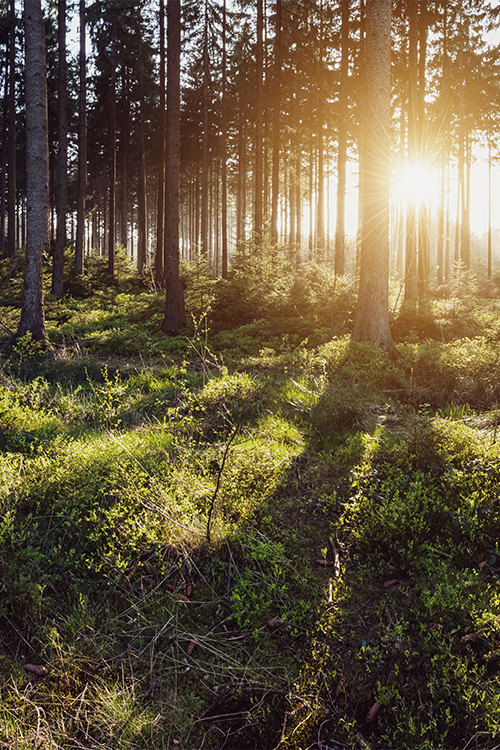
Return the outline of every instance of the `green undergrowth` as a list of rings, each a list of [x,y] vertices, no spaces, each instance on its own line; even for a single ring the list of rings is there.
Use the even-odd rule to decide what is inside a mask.
[[[349,321],[351,296],[347,282],[338,283],[311,267],[302,287],[286,266],[279,286],[263,268],[263,282],[272,294],[264,303],[251,285],[245,293],[246,319],[241,327],[225,325],[237,309],[217,307],[217,285],[208,282],[200,266],[189,271],[192,326],[173,339],[158,333],[162,312],[161,295],[143,290],[99,289],[90,296],[46,303],[52,348],[42,353],[29,337],[1,349],[0,378],[0,747],[125,749],[228,748],[493,748],[499,745],[500,593],[500,433],[497,303],[438,300],[412,313],[401,310],[396,360],[370,345],[352,345],[343,324]],[[223,291],[243,289],[245,264],[242,259]],[[3,324],[15,329],[17,308],[5,307]],[[327,289],[334,298],[323,319],[317,314]],[[431,321],[440,335],[419,337]],[[213,326],[201,313],[213,303]]]

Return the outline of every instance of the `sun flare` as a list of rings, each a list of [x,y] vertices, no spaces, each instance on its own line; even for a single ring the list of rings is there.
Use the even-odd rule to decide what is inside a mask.
[[[436,190],[435,177],[430,170],[423,166],[416,166],[414,167],[409,167],[404,171],[401,182],[401,187],[403,195],[406,201],[414,203],[416,205],[429,201],[433,196]]]

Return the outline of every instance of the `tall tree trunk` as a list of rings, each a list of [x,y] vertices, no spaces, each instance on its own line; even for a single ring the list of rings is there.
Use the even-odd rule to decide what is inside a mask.
[[[7,248],[9,258],[13,258],[16,250],[15,235],[15,215],[16,193],[16,97],[15,74],[15,54],[16,50],[15,41],[16,26],[15,9],[15,0],[10,0],[9,11],[9,105],[8,128],[8,184],[7,207],[7,219],[8,223],[7,232]]]
[[[67,185],[67,142],[68,138],[67,127],[67,73],[66,50],[66,0],[58,0],[58,145],[55,184],[56,217],[57,223],[53,257],[52,286],[51,291],[56,298],[61,299],[64,293],[64,252],[66,241]]]
[[[261,245],[262,239],[263,208],[262,203],[263,171],[263,166],[262,162],[263,154],[263,73],[264,69],[263,62],[263,0],[257,0],[257,29],[256,52],[256,106],[255,121],[254,192],[254,240],[257,246]]]
[[[165,23],[165,9],[164,0],[160,0],[159,6],[160,66],[160,105],[158,163],[157,219],[156,234],[155,275],[155,281],[157,285],[163,286],[163,278],[164,205],[165,155]]]
[[[122,71],[122,111],[121,134],[121,194],[120,223],[120,242],[127,253],[128,249],[129,189],[129,172],[128,168],[129,160],[130,122],[130,102],[129,91],[130,87],[129,70],[128,66],[125,64]]]
[[[87,141],[86,94],[86,17],[85,0],[79,0],[79,20],[80,24],[79,35],[80,48],[79,55],[79,99],[78,130],[78,179],[77,202],[77,221],[75,251],[75,270],[77,274],[83,274],[84,268],[85,215],[85,203],[87,187]]]
[[[201,222],[200,253],[207,258],[209,248],[208,237],[208,208],[209,196],[208,192],[209,180],[209,79],[210,75],[209,70],[208,39],[208,0],[205,0],[204,34],[203,49],[203,88],[202,92],[203,120],[202,163],[201,198]]]
[[[181,0],[167,0],[167,103],[166,126],[166,171],[165,194],[165,248],[164,265],[166,292],[166,300],[163,330],[171,335],[176,333],[185,325],[185,316],[184,293],[179,271],[179,165],[180,143],[180,68],[181,46]]]
[[[108,220],[109,224],[108,231],[108,272],[111,278],[114,278],[115,272],[115,210],[116,188],[116,41],[117,29],[116,8],[113,8],[112,25],[111,56],[110,95],[111,119],[109,133],[110,163],[109,168],[109,216]]]
[[[145,268],[147,260],[147,214],[146,171],[145,133],[144,124],[144,103],[143,80],[143,64],[142,43],[140,43],[139,88],[140,103],[139,107],[140,127],[140,156],[137,197],[138,199],[138,216],[137,214],[138,228],[137,265],[137,269],[139,273],[143,272]]]
[[[45,31],[40,0],[24,0],[25,46],[26,135],[26,182],[28,209],[27,222],[26,262],[23,287],[21,315],[17,335],[22,336],[30,331],[34,339],[43,341],[47,339],[44,311],[42,275],[42,254],[48,250],[48,227],[49,205],[48,178],[48,131],[45,44]]]
[[[9,79],[8,75],[9,65],[9,47],[7,41],[6,46],[5,64],[4,83],[4,94],[2,104],[2,135],[0,151],[1,162],[0,183],[0,254],[2,257],[5,247],[5,231],[6,209],[7,183],[7,173],[8,165],[7,161],[8,147],[8,112],[9,104],[8,89]]]
[[[341,0],[341,59],[339,103],[338,152],[338,169],[335,242],[335,275],[343,275],[345,271],[345,207],[346,185],[347,146],[349,109],[348,104],[348,88],[349,84],[348,75],[349,49],[349,22],[350,0]]]
[[[360,127],[360,135],[358,139],[358,201],[357,224],[356,251],[356,276],[359,276],[361,253],[363,218],[364,194],[364,174],[363,138]],[[361,112],[365,106],[366,96],[366,63],[365,59],[366,43],[366,0],[360,0],[360,47],[358,60],[359,74],[360,102],[360,106]]]
[[[427,0],[420,0],[419,29],[418,92],[418,165],[421,170],[425,168],[425,153],[426,125],[425,101],[426,79],[427,35],[428,20],[427,15]],[[420,298],[424,297],[426,293],[429,260],[428,256],[429,252],[428,241],[429,235],[427,206],[425,200],[420,199],[418,215],[418,290]]]
[[[362,126],[364,179],[364,199],[359,294],[352,340],[365,341],[376,344],[389,351],[394,349],[389,324],[388,288],[390,247],[389,242],[390,212],[390,144],[386,134],[390,131],[391,67],[391,0],[370,0],[366,8],[367,35],[366,40],[366,86],[371,96],[365,100]]]
[[[282,4],[281,0],[277,0],[276,5],[275,28],[275,55],[273,111],[273,141],[272,164],[272,186],[271,209],[271,243],[277,243],[278,239],[278,209],[279,187],[280,165],[280,132],[281,98],[281,79],[282,57]],[[292,242],[295,243],[295,236]]]
[[[491,280],[492,274],[492,165],[491,142],[490,136],[488,139],[488,219],[487,252],[487,278]]]
[[[410,171],[417,169],[418,159],[418,115],[417,111],[418,89],[418,17],[419,3],[413,0],[408,3],[409,21],[408,109],[408,163]],[[405,292],[405,300],[416,300],[418,296],[418,270],[417,247],[417,216],[415,202],[410,196],[407,207],[406,230]]]
[[[223,50],[222,67],[222,87],[221,142],[221,213],[222,247],[222,277],[227,279],[228,271],[228,229],[227,224],[228,220],[227,211],[227,68],[227,52],[226,47],[227,15],[226,0],[223,0],[223,29],[222,46]]]
[[[296,182],[296,196],[295,200],[296,210],[296,244],[297,248],[295,258],[296,258],[295,263],[296,269],[300,264],[302,259],[301,257],[302,235],[302,202],[301,179],[301,165],[302,149],[300,141],[300,135],[297,138],[297,148],[295,172]]]
[[[238,196],[236,209],[237,211],[237,246],[240,250],[246,240],[245,223],[246,225],[246,124],[242,98],[241,96],[240,101],[238,136]]]

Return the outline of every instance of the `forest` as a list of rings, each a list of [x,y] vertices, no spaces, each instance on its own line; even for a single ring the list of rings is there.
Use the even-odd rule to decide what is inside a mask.
[[[500,743],[500,230],[497,206],[500,129],[500,4],[492,0],[105,0],[7,0],[0,4],[0,641],[0,748],[23,750],[494,750]]]

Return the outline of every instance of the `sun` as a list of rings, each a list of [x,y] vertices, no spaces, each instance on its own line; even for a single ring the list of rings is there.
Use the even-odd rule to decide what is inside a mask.
[[[401,188],[404,199],[408,202],[418,205],[428,202],[435,197],[436,189],[436,181],[435,177],[429,169],[424,166],[405,167],[401,180]]]

